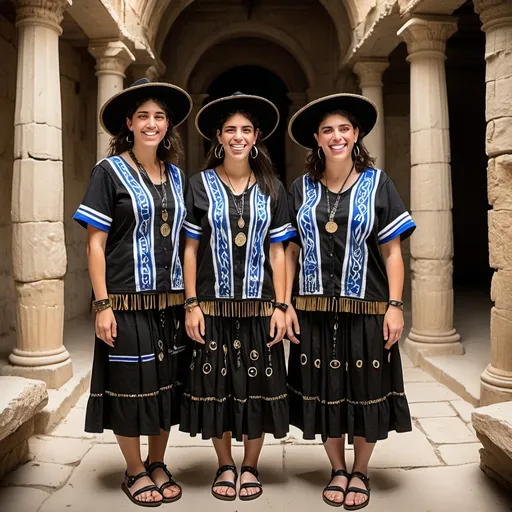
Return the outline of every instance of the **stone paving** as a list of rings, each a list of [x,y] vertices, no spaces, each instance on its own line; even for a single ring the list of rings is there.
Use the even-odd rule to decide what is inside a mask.
[[[499,490],[479,469],[479,443],[470,422],[471,406],[419,368],[414,368],[407,358],[403,357],[406,388],[414,423],[413,432],[404,434],[391,433],[388,440],[377,445],[371,464],[372,495],[369,510],[387,510],[392,508],[394,512],[442,512],[460,509],[466,512],[499,512],[512,511],[512,497]],[[141,510],[127,500],[119,487],[124,469],[122,457],[111,432],[95,435],[82,432],[87,397],[86,393],[63,422],[48,436],[37,436],[30,439],[30,458],[26,463],[4,477],[0,484],[0,512],[91,512]],[[292,427],[286,440],[267,439],[259,467],[265,494],[257,501],[246,503],[238,501],[230,503],[215,500],[210,494],[211,481],[216,469],[216,459],[210,443],[173,430],[167,455],[167,461],[176,478],[184,486],[184,496],[180,501],[163,507],[178,512],[200,510],[207,506],[209,511],[284,510],[329,510],[321,499],[321,490],[328,482],[329,465],[320,441],[303,441],[299,431]],[[234,451],[237,463],[241,463],[242,451],[237,442]],[[349,447],[348,461],[352,460],[353,450]]]

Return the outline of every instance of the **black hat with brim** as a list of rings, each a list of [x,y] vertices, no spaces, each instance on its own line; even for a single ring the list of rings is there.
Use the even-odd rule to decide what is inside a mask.
[[[144,78],[137,81],[119,93],[110,98],[102,107],[99,115],[101,124],[104,130],[113,136],[118,135],[125,123],[128,111],[137,103],[146,99],[155,99],[165,104],[170,112],[170,121],[174,127],[179,126],[188,116],[192,108],[192,100],[186,91],[174,85],[163,82],[150,82],[148,79]]]
[[[198,113],[195,120],[196,127],[200,134],[206,139],[211,140],[214,135],[214,131],[218,128],[219,121],[231,113],[239,112],[246,112],[257,121],[259,130],[263,133],[261,140],[265,140],[274,132],[278,125],[280,116],[277,107],[270,101],[263,97],[252,95],[248,95],[238,92],[232,95],[214,100],[203,107]]]
[[[354,116],[359,124],[360,138],[369,134],[375,125],[378,118],[378,111],[376,105],[366,97],[354,94],[344,93],[340,93],[320,98],[311,102],[298,111],[290,120],[288,127],[288,132],[293,141],[305,148],[310,149],[316,148],[319,145],[313,135],[318,132],[319,125],[325,115],[332,112],[339,111],[344,111]]]

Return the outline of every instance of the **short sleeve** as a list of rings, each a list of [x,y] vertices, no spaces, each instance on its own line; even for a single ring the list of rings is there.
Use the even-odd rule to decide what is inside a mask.
[[[92,171],[89,185],[82,202],[72,218],[85,228],[89,225],[108,233],[112,223],[116,197],[116,185],[106,169],[101,164],[97,164]]]
[[[290,220],[287,193],[282,183],[278,180],[277,185],[277,198],[275,201],[275,206],[273,212],[270,229],[270,242],[272,243],[283,242],[297,236],[297,232]]]
[[[183,227],[185,235],[186,236],[193,239],[200,240],[203,233],[203,229],[201,226],[201,221],[200,210],[198,207],[198,202],[196,196],[198,192],[197,189],[200,183],[200,181],[194,176],[189,181],[186,192],[185,201],[187,212]]]
[[[388,176],[384,175],[384,181],[378,192],[377,205],[378,229],[378,240],[380,245],[388,242],[400,235],[402,241],[408,237],[415,231],[416,226],[411,216],[405,207],[392,181]]]

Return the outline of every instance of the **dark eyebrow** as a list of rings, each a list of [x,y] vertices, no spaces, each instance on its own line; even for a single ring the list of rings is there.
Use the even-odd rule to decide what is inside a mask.
[[[137,114],[149,114],[149,111],[138,111]],[[165,112],[161,111],[157,111],[154,113],[159,114],[164,114],[165,116]]]
[[[224,129],[232,128],[236,128],[236,126],[232,125],[227,125],[229,126],[225,126]],[[244,128],[248,128],[253,129],[253,126],[251,125],[245,125],[241,127]]]
[[[342,127],[346,126],[350,127],[351,125],[348,123],[343,123],[337,126],[344,126]],[[329,128],[333,128],[333,125],[325,125],[327,126],[323,126],[321,129]]]

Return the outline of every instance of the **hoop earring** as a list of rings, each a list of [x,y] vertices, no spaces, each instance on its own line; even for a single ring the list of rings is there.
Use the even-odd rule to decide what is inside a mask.
[[[167,137],[163,142],[164,147],[166,150],[170,150],[171,148],[171,142]]]
[[[253,145],[253,146],[250,151],[250,156],[254,159],[256,159],[258,157],[259,153],[259,151],[256,145]],[[253,148],[255,151],[255,155],[253,155]]]
[[[321,150],[322,152],[322,149],[320,145],[317,150],[317,155],[319,160],[321,161],[323,160]]]
[[[128,134],[125,139],[128,144],[132,144],[133,142],[133,136],[130,140],[130,134]]]
[[[214,152],[214,156],[219,160],[221,160],[223,158],[224,154],[224,146],[220,144],[218,144],[215,149]]]
[[[360,155],[360,149],[356,142],[354,145],[353,149],[354,155],[357,159]]]

